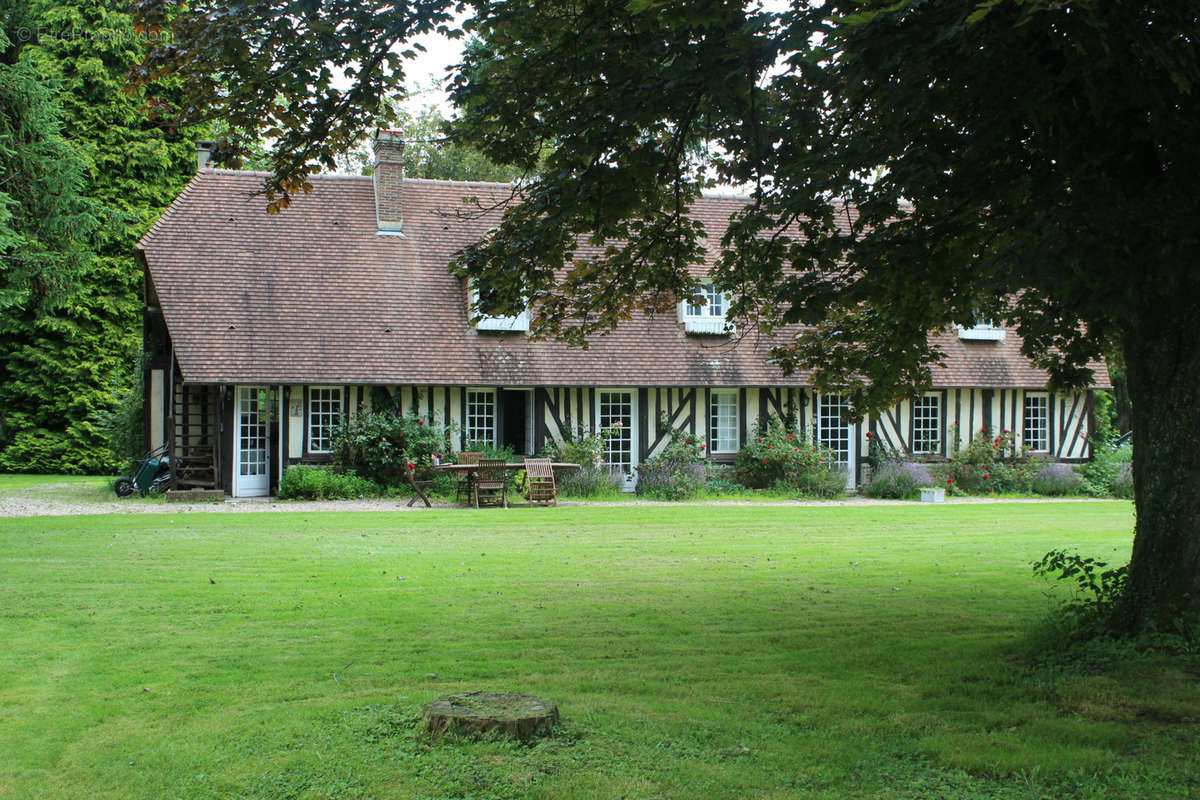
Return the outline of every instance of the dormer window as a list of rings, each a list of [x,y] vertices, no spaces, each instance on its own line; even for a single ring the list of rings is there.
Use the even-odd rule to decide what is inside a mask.
[[[721,335],[734,332],[734,327],[726,321],[726,314],[730,301],[729,295],[716,290],[712,283],[698,285],[694,288],[692,296],[680,303],[680,317],[686,333]]]
[[[486,315],[479,319],[475,324],[476,329],[482,331],[499,331],[503,332],[518,331],[528,331],[530,324],[530,315],[528,309],[515,316],[494,316]],[[479,292],[475,286],[471,285],[468,292],[468,314],[472,319],[479,313],[478,308]]]

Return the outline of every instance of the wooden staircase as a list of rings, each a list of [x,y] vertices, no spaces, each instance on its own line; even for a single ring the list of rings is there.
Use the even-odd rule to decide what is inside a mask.
[[[220,439],[219,430],[220,389],[216,386],[176,384],[173,408],[174,418],[168,428],[172,435],[169,448],[173,475],[173,488],[177,490],[218,488],[218,471]]]

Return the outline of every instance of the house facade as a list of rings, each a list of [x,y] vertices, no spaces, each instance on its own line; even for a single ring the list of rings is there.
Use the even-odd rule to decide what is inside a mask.
[[[450,451],[481,440],[530,454],[574,431],[615,427],[621,432],[607,441],[606,461],[635,481],[635,466],[665,446],[669,428],[685,428],[705,438],[711,459],[729,461],[762,419],[783,417],[839,454],[851,488],[860,480],[871,439],[915,458],[939,459],[980,429],[1013,431],[1018,445],[1063,461],[1089,459],[1092,393],[1049,393],[1044,375],[1021,356],[1015,332],[986,326],[939,334],[946,360],[935,368],[933,390],[856,424],[843,421],[846,398],[814,392],[807,372],[784,377],[769,360],[770,340],[732,333],[724,319],[725,299],[705,282],[727,220],[743,200],[705,196],[692,212],[704,223],[711,249],[695,274],[706,304],[680,303],[676,315],[635,315],[610,335],[596,338],[586,350],[528,339],[528,315],[472,321],[473,289],[446,270],[455,253],[496,225],[498,212],[462,214],[464,208],[490,207],[511,195],[507,185],[406,179],[399,162],[400,136],[384,131],[377,141],[374,176],[316,176],[312,192],[298,197],[284,213],[268,215],[259,195],[263,174],[203,168],[137,246],[146,271],[146,443],[170,443],[180,488],[219,488],[237,497],[270,494],[290,464],[328,461],[331,430],[342,421],[385,404],[452,427]]]

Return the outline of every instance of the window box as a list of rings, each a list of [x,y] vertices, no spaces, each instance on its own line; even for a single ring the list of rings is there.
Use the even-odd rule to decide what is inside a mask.
[[[1005,330],[1001,327],[986,323],[982,323],[969,328],[960,325],[956,326],[958,334],[958,338],[965,340],[990,341],[1003,341],[1005,338]]]

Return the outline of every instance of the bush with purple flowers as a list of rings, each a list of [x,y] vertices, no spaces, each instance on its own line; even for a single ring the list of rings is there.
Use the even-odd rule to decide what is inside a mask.
[[[923,464],[892,460],[882,462],[875,471],[863,491],[869,497],[880,499],[909,499],[917,496],[921,487],[932,486],[936,483],[929,471]]]
[[[1032,489],[1037,494],[1051,496],[1059,496],[1079,494],[1084,493],[1084,481],[1072,465],[1058,462],[1044,462],[1032,480]]]

